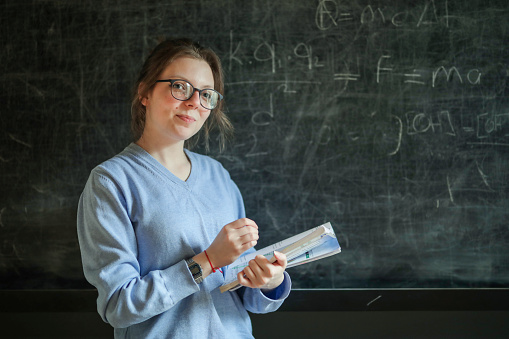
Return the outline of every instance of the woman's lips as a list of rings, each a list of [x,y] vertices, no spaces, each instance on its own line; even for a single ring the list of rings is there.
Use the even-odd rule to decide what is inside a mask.
[[[196,121],[193,117],[186,115],[177,115],[181,120],[187,123],[191,123],[195,121]]]

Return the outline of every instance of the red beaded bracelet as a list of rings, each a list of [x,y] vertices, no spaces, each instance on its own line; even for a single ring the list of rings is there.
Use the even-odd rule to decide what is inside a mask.
[[[223,273],[221,269],[219,268],[215,268],[212,264],[210,259],[206,251],[206,250],[204,251],[207,258],[212,269],[212,272],[215,273],[217,269],[218,271],[219,269],[219,272]]]

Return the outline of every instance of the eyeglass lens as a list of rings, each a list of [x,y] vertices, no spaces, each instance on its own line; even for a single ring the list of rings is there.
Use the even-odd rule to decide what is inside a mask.
[[[205,89],[199,90],[194,88],[189,82],[182,80],[178,80],[173,82],[171,86],[172,94],[176,99],[184,101],[190,99],[194,93],[195,90],[199,92],[200,102],[203,107],[208,109],[212,109],[216,107],[218,103],[220,96],[218,92],[214,90],[210,89]]]

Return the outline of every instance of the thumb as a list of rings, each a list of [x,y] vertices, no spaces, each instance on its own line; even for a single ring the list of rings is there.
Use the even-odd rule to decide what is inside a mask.
[[[274,256],[275,258],[277,263],[285,269],[287,265],[287,259],[286,255],[280,252],[276,251],[274,251]]]

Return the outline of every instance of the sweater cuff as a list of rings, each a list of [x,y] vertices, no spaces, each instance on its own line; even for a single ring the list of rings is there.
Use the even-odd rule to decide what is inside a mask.
[[[169,293],[172,300],[175,303],[196,292],[200,290],[199,286],[195,281],[191,273],[185,260],[182,260],[173,266],[167,269],[161,271],[161,275],[165,283],[166,288]]]
[[[262,292],[263,295],[268,298],[274,300],[282,300],[287,298],[290,292],[291,288],[291,280],[289,275],[285,270],[284,275],[284,280],[279,286],[272,290],[268,292]]]

